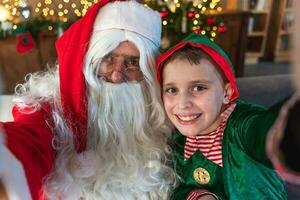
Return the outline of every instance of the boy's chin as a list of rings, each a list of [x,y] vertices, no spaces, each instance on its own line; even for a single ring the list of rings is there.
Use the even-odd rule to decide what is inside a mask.
[[[194,137],[199,135],[198,131],[197,133],[193,132],[191,132],[183,130],[178,129],[182,135],[186,136],[187,137]]]
[[[189,129],[189,131],[182,129],[178,129],[182,135],[186,136],[187,137],[193,137],[207,135],[210,133],[195,131],[197,132],[190,131]]]

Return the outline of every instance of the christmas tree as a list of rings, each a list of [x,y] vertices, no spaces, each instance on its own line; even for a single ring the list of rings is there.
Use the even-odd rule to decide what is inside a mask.
[[[166,49],[172,46],[183,38],[188,34],[193,31],[199,34],[205,35],[212,40],[214,40],[218,33],[226,31],[226,28],[220,17],[215,17],[214,13],[222,11],[222,9],[219,5],[221,0],[146,0],[144,4],[160,12],[162,19],[163,30],[162,45],[161,44],[162,49]]]

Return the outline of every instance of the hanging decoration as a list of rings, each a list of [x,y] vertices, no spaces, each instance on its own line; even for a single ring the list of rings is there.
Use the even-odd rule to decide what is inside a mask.
[[[28,32],[24,32],[26,33],[17,34],[16,37],[17,42],[16,49],[18,53],[23,54],[27,53],[28,52],[34,48],[35,47],[35,43],[33,38],[31,34]]]
[[[24,0],[20,2],[19,9],[20,14],[24,21],[25,19],[25,21],[28,20],[31,15],[31,11],[30,6],[29,6],[27,1]]]

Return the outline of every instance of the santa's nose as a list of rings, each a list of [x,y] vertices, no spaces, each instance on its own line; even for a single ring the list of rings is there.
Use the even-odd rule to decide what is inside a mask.
[[[122,83],[126,81],[126,80],[123,73],[122,72],[122,71],[124,67],[122,62],[119,62],[114,64],[114,68],[110,78],[112,83]]]

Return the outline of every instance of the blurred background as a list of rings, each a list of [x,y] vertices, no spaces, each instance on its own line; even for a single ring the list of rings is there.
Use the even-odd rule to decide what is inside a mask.
[[[291,74],[290,66],[291,32],[294,19],[293,6],[293,0],[144,0],[143,4],[158,11],[162,18],[163,29],[161,51],[166,50],[192,31],[206,36],[218,43],[226,52],[234,65],[236,77],[249,77]],[[4,84],[3,93],[12,94],[17,83],[23,82],[26,74],[45,69],[48,64],[53,65],[56,61],[55,41],[72,23],[84,15],[90,6],[99,0],[0,0],[0,71]]]

